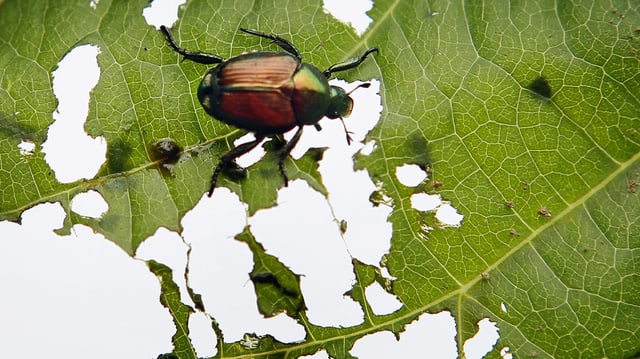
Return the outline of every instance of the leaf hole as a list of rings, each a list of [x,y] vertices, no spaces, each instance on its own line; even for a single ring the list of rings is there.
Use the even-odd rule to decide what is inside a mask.
[[[97,84],[100,76],[100,70],[96,59],[101,49],[94,45],[82,45],[73,49],[58,63],[58,67],[52,74],[52,85],[54,94],[58,100],[58,107],[53,113],[54,122],[49,126],[47,140],[42,144],[42,149],[45,154],[45,160],[53,170],[58,181],[62,183],[68,183],[83,179],[89,179],[96,175],[106,158],[106,143],[103,137],[90,137],[84,130],[85,121],[88,115],[90,92]]]
[[[487,317],[478,322],[478,332],[472,337],[466,340],[463,346],[464,353],[466,358],[475,359],[475,358],[480,359],[490,352],[499,339],[499,331],[496,323],[491,321]]]
[[[408,187],[414,187],[418,185],[424,181],[427,177],[427,173],[419,166],[414,164],[406,164],[396,168],[396,177],[401,184]]]
[[[93,218],[98,218],[108,211],[109,206],[100,193],[94,190],[90,190],[86,192],[77,194],[71,201],[71,207],[72,211],[82,216]]]
[[[325,10],[337,19],[345,23],[350,24],[359,35],[361,35],[366,31],[372,20],[366,13],[373,8],[373,1],[369,0],[352,0],[347,2],[340,0],[323,0]]]

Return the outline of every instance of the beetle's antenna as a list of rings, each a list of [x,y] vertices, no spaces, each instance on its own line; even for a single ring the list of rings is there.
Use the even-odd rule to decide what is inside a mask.
[[[366,82],[368,83],[363,83],[357,86],[349,92],[346,94],[349,95],[359,88],[369,88],[371,84],[371,83]]]

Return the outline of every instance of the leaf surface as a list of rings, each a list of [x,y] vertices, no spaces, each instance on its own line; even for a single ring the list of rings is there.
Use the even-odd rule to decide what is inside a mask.
[[[219,343],[219,357],[294,357],[324,349],[334,357],[347,357],[354,342],[365,335],[388,329],[398,334],[422,313],[451,310],[458,324],[458,351],[475,332],[478,320],[486,317],[497,323],[502,337],[490,355],[495,358],[503,347],[520,357],[629,357],[640,351],[640,203],[637,192],[640,181],[640,6],[631,2],[461,2],[377,1],[369,13],[374,22],[362,37],[324,12],[319,2],[192,1],[183,6],[172,32],[183,48],[204,49],[225,58],[274,45],[238,33],[240,26],[285,35],[295,43],[306,61],[322,69],[376,46],[381,51],[358,68],[339,74],[349,80],[380,78],[383,113],[378,125],[367,136],[378,144],[371,155],[356,155],[356,168],[366,169],[393,201],[391,249],[384,262],[394,279],[390,289],[405,306],[391,315],[377,316],[369,312],[362,288],[378,279],[376,269],[353,260],[357,280],[350,294],[366,309],[363,324],[347,328],[316,327],[306,320],[294,273],[265,252],[247,230],[243,236],[254,252],[256,274],[264,281],[255,287],[265,314],[286,310],[304,325],[308,337],[302,343],[282,344],[269,337],[237,343]],[[101,1],[95,10],[84,1],[47,3],[5,0],[0,7],[0,219],[17,221],[24,210],[42,202],[60,202],[68,211],[64,232],[74,224],[87,224],[133,255],[137,247],[161,226],[180,233],[182,219],[207,189],[213,165],[243,133],[208,117],[193,94],[205,70],[202,65],[180,60],[157,30],[146,24],[140,13],[148,1]],[[99,46],[100,81],[92,92],[85,129],[92,136],[103,136],[107,144],[107,160],[96,177],[67,184],[58,183],[40,151],[57,105],[51,86],[51,74],[65,54],[82,43]],[[248,169],[249,179],[236,182],[224,176],[219,183],[237,192],[249,207],[249,213],[274,205],[281,180],[277,174],[276,155],[272,149],[262,161]],[[460,228],[443,227],[432,214],[412,209],[412,194],[437,193],[465,216]],[[175,355],[187,358],[195,356],[185,330],[189,311],[175,300],[176,286],[163,280],[163,305],[176,309]],[[90,188],[101,193],[110,209],[99,221],[74,214],[69,208],[72,197]],[[292,178],[302,178],[326,196],[315,162],[319,153],[312,153],[286,165]],[[150,149],[160,138],[173,138],[184,151],[171,172],[163,171]],[[429,169],[430,180],[416,187],[404,187],[395,176],[395,168],[409,162]],[[33,155],[21,154],[17,144],[26,140],[37,144]],[[155,274],[166,277],[163,264],[149,263]]]

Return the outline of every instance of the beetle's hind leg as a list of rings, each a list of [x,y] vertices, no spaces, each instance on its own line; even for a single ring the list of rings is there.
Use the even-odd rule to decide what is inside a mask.
[[[217,179],[222,170],[229,166],[235,159],[250,151],[258,145],[266,137],[263,135],[255,134],[255,140],[253,141],[242,144],[234,148],[221,157],[220,161],[216,167],[212,176],[209,190],[208,197],[211,197],[216,186]]]
[[[163,25],[159,28],[165,36],[170,47],[175,51],[180,54],[186,59],[197,63],[206,64],[217,64],[223,62],[224,60],[218,56],[213,54],[202,52],[194,52],[181,48],[175,41],[168,28]]]
[[[241,28],[240,30],[246,33],[264,38],[271,40],[283,49],[297,58],[301,60],[301,56],[299,52],[293,44],[287,40],[283,38],[273,34],[268,34],[260,32],[256,30],[247,29]]]
[[[279,169],[284,180],[285,187],[288,187],[288,177],[285,170],[284,162],[298,142],[302,134],[303,126],[299,126],[298,129],[290,141],[286,143],[284,147],[280,153],[279,161],[278,166],[279,164]]]
[[[359,58],[354,59],[332,65],[328,69],[323,72],[326,78],[330,78],[333,73],[348,70],[356,67],[360,65],[367,57],[369,55],[374,52],[378,52],[378,48],[370,48]]]

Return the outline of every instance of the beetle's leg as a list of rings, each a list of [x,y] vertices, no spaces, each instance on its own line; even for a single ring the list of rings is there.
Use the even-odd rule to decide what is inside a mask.
[[[166,38],[168,43],[173,50],[182,55],[185,59],[193,61],[197,63],[204,64],[215,64],[223,62],[224,60],[218,56],[209,53],[199,52],[195,52],[189,51],[180,47],[175,41],[170,32],[168,28],[163,25],[160,28]]]
[[[292,43],[287,40],[276,35],[263,33],[255,30],[241,28],[240,30],[246,33],[265,38],[271,40],[283,49],[291,54],[300,60],[301,60],[301,56],[299,52]]]
[[[328,69],[323,72],[326,78],[330,78],[333,73],[348,70],[356,67],[360,65],[367,57],[369,55],[374,52],[378,52],[378,48],[370,48],[359,58],[332,65]]]
[[[215,188],[218,177],[222,170],[228,166],[232,161],[244,154],[250,151],[258,145],[266,136],[257,134],[255,136],[255,140],[253,141],[242,144],[234,148],[221,157],[220,161],[215,169],[211,179],[210,190],[209,188],[208,196],[211,197]]]
[[[294,147],[295,147],[301,136],[303,128],[303,126],[299,126],[298,129],[290,141],[286,143],[280,154],[279,163],[279,169],[283,177],[284,181],[285,187],[288,187],[288,177],[286,174],[284,164],[285,159],[288,157]]]

